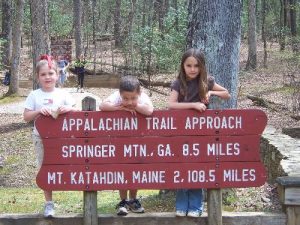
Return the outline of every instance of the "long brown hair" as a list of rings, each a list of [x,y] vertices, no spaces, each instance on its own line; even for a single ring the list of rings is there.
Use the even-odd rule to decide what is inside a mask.
[[[189,48],[183,55],[181,61],[180,71],[177,78],[178,78],[180,85],[180,89],[179,98],[182,100],[186,98],[187,96],[187,79],[186,74],[184,68],[184,63],[188,57],[193,57],[197,60],[199,67],[199,74],[198,79],[199,77],[199,84],[198,82],[199,88],[199,96],[200,100],[204,100],[208,91],[208,87],[207,74],[205,63],[205,57],[203,53],[199,49]]]

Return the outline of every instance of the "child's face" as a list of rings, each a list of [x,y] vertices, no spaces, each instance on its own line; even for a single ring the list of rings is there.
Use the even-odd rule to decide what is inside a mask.
[[[133,92],[127,91],[124,91],[120,92],[120,94],[122,99],[122,103],[121,104],[125,107],[134,109],[137,106],[138,100],[139,95],[141,94],[136,91],[131,91]]]
[[[43,65],[42,67],[41,65],[38,75],[38,80],[40,85],[43,90],[48,91],[52,91],[55,87],[55,85],[58,79],[58,76],[55,70],[53,69],[49,69],[48,65]]]
[[[186,77],[188,80],[192,80],[196,78],[198,76],[200,71],[198,61],[192,56],[188,57],[184,62],[184,69],[186,76]]]

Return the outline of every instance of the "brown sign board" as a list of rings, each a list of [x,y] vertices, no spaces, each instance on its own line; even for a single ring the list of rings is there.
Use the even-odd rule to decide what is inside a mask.
[[[46,150],[43,164],[90,164],[123,163],[148,163],[171,162],[204,162],[227,161],[260,161],[259,149],[260,135],[248,135],[246,136],[223,136],[219,137],[213,136],[185,136],[163,137],[111,137],[89,138],[61,138],[55,139],[51,138],[42,140]]]
[[[260,186],[266,181],[265,168],[260,161],[259,149],[260,135],[266,126],[267,118],[263,111],[254,109],[236,110],[230,110],[207,110],[202,113],[191,110],[175,110],[155,111],[152,116],[134,115],[124,111],[110,112],[75,112],[62,115],[55,120],[50,117],[41,116],[37,119],[35,124],[43,140],[44,148],[44,161],[37,178],[37,184],[44,190],[95,190],[134,189],[212,188],[245,187]]]
[[[264,166],[259,162],[251,162],[247,163],[241,162],[224,162],[219,164],[211,163],[164,163],[142,164],[119,164],[79,165],[57,165],[54,167],[50,165],[43,166],[37,176],[37,183],[40,188],[47,190],[80,190],[84,191],[91,190],[107,190],[130,189],[167,189],[190,188],[218,188],[241,187],[250,187],[263,185],[266,179]]]
[[[124,136],[128,137],[145,136],[171,136],[210,135],[236,135],[261,134],[266,126],[267,120],[266,114],[260,110],[253,109],[241,110],[231,109],[229,110],[207,110],[202,113],[192,110],[167,110],[156,111],[150,116],[144,116],[139,114],[136,116],[131,115],[131,113],[123,111],[109,112],[74,112],[63,115],[55,120],[51,117],[41,117],[37,119],[35,124],[42,138],[63,137],[91,137]]]

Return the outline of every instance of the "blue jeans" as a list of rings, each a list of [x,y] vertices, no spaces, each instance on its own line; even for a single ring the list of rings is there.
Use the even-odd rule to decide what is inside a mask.
[[[201,189],[178,189],[176,195],[176,211],[182,211],[187,212],[191,211],[198,212],[202,212],[203,210],[203,190]]]

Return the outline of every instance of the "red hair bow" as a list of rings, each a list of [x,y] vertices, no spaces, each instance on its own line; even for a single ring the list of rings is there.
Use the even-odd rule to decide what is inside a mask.
[[[41,55],[40,58],[40,60],[47,60],[48,62],[49,69],[51,69],[53,64],[52,63],[52,58],[53,60],[52,56],[48,55],[44,54],[46,55]]]

